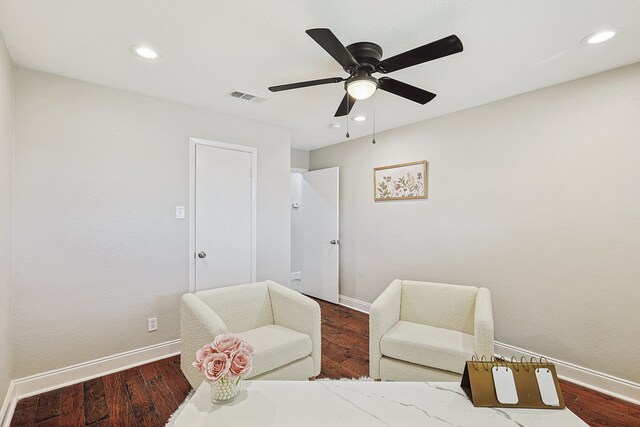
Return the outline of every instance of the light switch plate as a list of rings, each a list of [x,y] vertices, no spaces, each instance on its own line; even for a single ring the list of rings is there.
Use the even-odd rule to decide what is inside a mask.
[[[180,219],[185,219],[185,207],[183,206],[176,206],[176,219],[182,220]]]

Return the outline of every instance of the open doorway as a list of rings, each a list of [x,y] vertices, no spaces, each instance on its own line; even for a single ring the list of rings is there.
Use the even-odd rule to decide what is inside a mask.
[[[302,212],[303,208],[302,203],[302,172],[307,171],[302,169],[292,169],[291,175],[291,257],[290,282],[289,286],[296,291],[301,292],[302,279],[303,245],[303,221]]]

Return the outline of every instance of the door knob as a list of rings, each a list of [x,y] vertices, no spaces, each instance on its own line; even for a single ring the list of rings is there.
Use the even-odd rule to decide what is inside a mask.
[[[340,245],[340,240],[338,239],[336,240],[332,240],[331,239],[330,244],[335,245]]]
[[[206,252],[202,251],[198,253],[198,257],[202,259],[206,258],[207,255]]]

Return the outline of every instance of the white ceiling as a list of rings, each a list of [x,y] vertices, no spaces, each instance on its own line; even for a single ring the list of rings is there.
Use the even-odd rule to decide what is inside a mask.
[[[372,41],[382,46],[386,58],[454,33],[464,44],[464,52],[388,75],[439,95],[424,107],[381,90],[375,95],[377,131],[393,128],[640,61],[640,0],[404,0],[400,1],[356,0],[270,0],[237,1],[207,0],[0,0],[0,28],[14,63],[22,66],[291,128],[293,148],[312,149],[345,141],[345,120],[332,117],[345,91],[341,83],[276,93],[268,92],[267,86],[321,78],[346,75],[339,65],[305,33],[306,28],[329,27],[345,46],[358,41]],[[579,42],[588,34],[607,27],[624,28],[617,38],[600,45],[582,46]],[[146,43],[160,50],[163,60],[151,63],[134,57],[128,48],[135,43]],[[235,100],[225,96],[232,88],[267,98],[261,105]],[[351,138],[372,134],[372,120],[350,123]],[[372,116],[372,99],[357,103],[351,113]],[[328,127],[331,122],[343,123],[341,130]]]

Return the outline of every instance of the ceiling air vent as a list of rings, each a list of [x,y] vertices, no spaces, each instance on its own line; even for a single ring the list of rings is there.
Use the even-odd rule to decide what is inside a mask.
[[[261,103],[267,99],[255,95],[240,91],[234,89],[230,92],[228,94],[229,97],[236,99],[248,101],[258,104]]]

